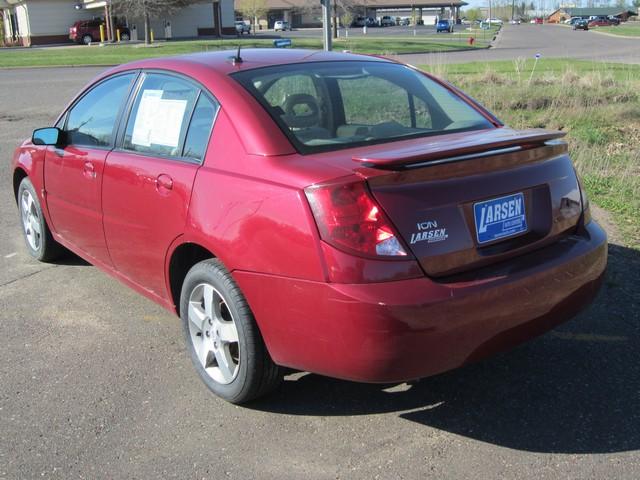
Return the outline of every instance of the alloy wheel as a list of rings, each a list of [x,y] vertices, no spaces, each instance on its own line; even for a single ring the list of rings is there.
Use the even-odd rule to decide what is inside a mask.
[[[189,300],[188,311],[189,329],[192,345],[200,364],[208,375],[216,382],[222,384],[229,384],[237,377],[239,369],[240,347],[237,327],[227,303],[220,293],[211,285],[207,283],[198,284],[192,291]]]
[[[42,232],[40,219],[34,198],[29,190],[22,191],[20,207],[23,228],[25,236],[29,245],[34,251],[38,251],[42,243]]]

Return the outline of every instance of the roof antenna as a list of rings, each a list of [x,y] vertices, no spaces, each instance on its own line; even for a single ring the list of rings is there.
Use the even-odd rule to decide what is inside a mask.
[[[243,61],[240,55],[241,46],[239,43],[237,51],[236,56],[232,58],[232,61],[233,65],[241,64]]]

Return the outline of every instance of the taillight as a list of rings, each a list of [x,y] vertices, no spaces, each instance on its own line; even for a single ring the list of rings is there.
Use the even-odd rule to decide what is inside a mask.
[[[348,183],[340,183],[307,187],[305,191],[318,227],[322,239],[336,248],[352,253],[375,257],[406,257],[407,253],[399,241],[394,229],[384,213],[369,193],[364,182],[359,181]]]

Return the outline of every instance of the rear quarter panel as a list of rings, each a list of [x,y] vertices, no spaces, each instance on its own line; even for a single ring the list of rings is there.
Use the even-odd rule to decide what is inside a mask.
[[[193,190],[185,239],[204,246],[221,259],[229,270],[242,270],[289,277],[323,281],[328,277],[321,253],[316,226],[302,188],[314,183],[345,174],[345,170],[313,162],[298,155],[265,156],[246,154],[238,134],[223,107],[218,116],[204,165],[198,171]]]

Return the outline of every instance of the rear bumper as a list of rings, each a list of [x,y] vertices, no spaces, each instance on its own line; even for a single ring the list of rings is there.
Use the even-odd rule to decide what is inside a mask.
[[[443,372],[509,348],[544,332],[569,319],[592,301],[599,288],[606,265],[607,251],[606,234],[593,220],[581,232],[553,245],[502,264],[476,272],[471,276],[446,279],[444,283],[425,278],[373,284],[335,284],[305,281],[246,272],[234,272],[234,276],[245,294],[254,313],[272,358],[278,364],[334,377],[367,382],[393,382],[410,380]]]

